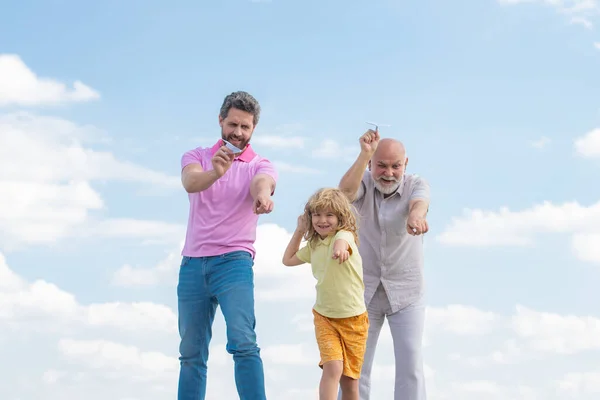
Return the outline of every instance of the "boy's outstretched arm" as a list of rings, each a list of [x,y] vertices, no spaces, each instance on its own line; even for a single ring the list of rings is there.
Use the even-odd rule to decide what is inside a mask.
[[[286,249],[283,257],[282,262],[285,266],[295,266],[300,265],[305,263],[304,261],[300,260],[296,254],[299,250],[302,239],[306,230],[306,224],[303,214],[298,219],[297,227]]]
[[[338,259],[340,264],[348,260],[349,257],[352,253],[352,249],[347,241],[343,239],[337,239],[334,243],[333,252],[333,256],[332,254],[333,259]]]

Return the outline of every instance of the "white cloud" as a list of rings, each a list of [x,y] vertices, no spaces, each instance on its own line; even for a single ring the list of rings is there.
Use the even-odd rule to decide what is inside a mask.
[[[64,357],[73,360],[90,368],[115,370],[120,372],[124,377],[143,380],[153,380],[159,378],[176,378],[179,366],[177,358],[153,351],[145,352],[134,346],[129,346],[105,340],[87,340],[63,339],[58,342],[59,350]]]
[[[598,371],[571,373],[566,374],[564,377],[557,382],[557,389],[571,398],[576,399],[586,395],[591,395],[600,396],[600,370]]]
[[[595,42],[594,45],[595,48],[599,50],[600,50],[600,42]]]
[[[302,174],[319,174],[322,172],[313,168],[303,166],[288,164],[290,163],[279,161],[274,161],[274,164],[278,170],[278,171],[283,172],[295,173]]]
[[[98,221],[97,223],[87,226],[85,231],[77,231],[78,236],[86,236],[88,235],[100,237],[127,238],[133,237],[143,239],[145,244],[178,242],[185,233],[185,225],[177,224],[158,221],[120,218],[113,218]]]
[[[512,326],[517,335],[528,342],[532,349],[542,352],[548,352],[560,354],[573,354],[590,350],[600,350],[600,319],[591,316],[583,317],[571,315],[564,316],[557,314],[532,310],[522,306],[517,306],[517,313],[512,318]]]
[[[587,232],[592,231],[600,225],[600,201],[588,207],[582,206],[576,202],[571,202],[555,205],[549,202],[545,202],[522,211],[511,211],[505,207],[501,208],[498,212],[466,209],[461,217],[452,218],[450,225],[438,236],[438,240],[445,244],[461,246],[526,246],[533,244],[533,237],[536,233],[547,232],[560,233]]]
[[[494,350],[484,355],[468,356],[464,356],[459,353],[452,353],[448,355],[448,358],[454,362],[461,361],[472,367],[478,368],[488,366],[491,364],[514,364],[528,360],[533,358],[531,353],[524,353],[522,348],[517,343],[517,341],[514,337],[505,341],[499,350]]]
[[[435,330],[440,328],[446,331],[461,335],[481,335],[489,333],[495,326],[498,322],[499,316],[491,312],[485,312],[473,307],[458,305],[449,305],[445,307],[428,307],[426,313],[427,329]]]
[[[118,286],[153,286],[166,283],[173,283],[179,266],[181,261],[180,251],[178,250],[170,253],[155,266],[151,268],[135,267],[127,264],[122,267],[113,274],[112,284]],[[178,247],[181,249],[182,245]]]
[[[58,383],[61,379],[65,377],[67,374],[65,371],[61,371],[52,369],[50,370],[45,371],[42,377],[42,381],[46,384],[54,384]]]
[[[65,330],[81,327],[100,327],[115,328],[124,331],[138,331],[176,333],[176,316],[170,308],[163,305],[147,302],[125,303],[119,302],[101,303],[85,305],[80,304],[73,295],[44,280],[37,280],[30,283],[25,281],[9,268],[2,253],[0,253],[0,277],[3,281],[0,285],[0,323],[17,330],[29,326],[34,329]],[[30,324],[36,320],[39,324]]]
[[[266,362],[275,365],[303,365],[307,366],[316,365],[319,359],[319,355],[316,345],[317,344],[309,346],[302,343],[300,344],[285,344],[266,346],[261,352]]]
[[[572,249],[577,258],[583,261],[600,264],[600,234],[575,234],[572,239]]]
[[[329,159],[344,160],[353,160],[357,155],[360,150],[357,146],[351,146],[343,145],[334,140],[330,139],[325,139],[320,145],[313,150],[312,155],[315,158]]]
[[[581,17],[574,17],[570,19],[570,23],[576,25],[580,25],[589,30],[593,29],[593,23],[589,20],[585,18]]]
[[[538,139],[530,142],[531,146],[537,149],[542,149],[546,147],[551,143],[551,139],[550,139],[546,137],[542,137]]]
[[[46,78],[39,78],[21,59],[18,55],[10,54],[0,54],[0,106],[15,105],[25,106],[46,105],[53,105],[61,103],[74,102],[84,102],[98,99],[100,96],[97,91],[79,81],[75,81],[72,89],[68,88],[65,84],[55,80]]]
[[[108,140],[107,136],[94,127],[78,125],[63,119],[26,113],[0,114],[0,139],[3,145],[0,149],[0,180],[24,180],[37,183],[52,181],[62,182],[72,180],[80,181],[101,180],[114,180],[128,182],[140,182],[168,187],[180,187],[180,177],[171,176],[142,167],[126,161],[117,160],[112,153],[104,151],[96,151],[83,146],[96,142]]]
[[[496,382],[484,380],[477,381],[471,381],[462,383],[454,384],[454,389],[458,392],[472,393],[483,396],[489,397],[496,398],[501,394],[502,389]]]
[[[530,3],[537,3],[549,6],[567,17],[572,24],[579,24],[590,30],[593,26],[593,19],[597,18],[600,10],[600,6],[598,0],[496,0],[501,4],[508,5],[512,5]]]
[[[292,150],[303,149],[305,142],[305,138],[300,136],[293,136],[271,135],[259,135],[252,138],[252,142],[259,145],[275,149],[283,149]]]
[[[585,135],[575,140],[574,145],[576,152],[581,156],[587,158],[600,157],[600,128],[596,128]]]
[[[0,115],[0,189],[3,205],[0,209],[0,247],[13,248],[27,244],[53,243],[75,233],[79,228],[87,235],[94,231],[105,236],[112,234],[148,237],[159,235],[160,239],[178,229],[170,224],[162,224],[148,221],[118,220],[95,225],[90,213],[104,211],[105,205],[101,196],[91,185],[92,181],[114,181],[139,182],[166,189],[180,188],[179,178],[116,159],[111,152],[91,150],[84,145],[106,140],[104,135],[93,127],[81,126],[62,119],[35,115],[27,113]]]

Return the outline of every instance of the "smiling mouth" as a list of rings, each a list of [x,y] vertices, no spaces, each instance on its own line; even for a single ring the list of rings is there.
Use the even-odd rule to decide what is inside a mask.
[[[318,228],[322,230],[326,230],[331,228],[330,227],[328,224],[327,226],[317,225],[317,229]]]

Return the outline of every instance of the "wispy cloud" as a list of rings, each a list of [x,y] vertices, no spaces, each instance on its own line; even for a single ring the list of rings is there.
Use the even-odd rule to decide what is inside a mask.
[[[358,154],[359,150],[356,145],[354,146],[343,145],[336,141],[331,139],[326,139],[317,147],[312,151],[312,155],[314,158],[329,159],[334,159],[345,160],[352,159]]]
[[[593,29],[593,23],[589,20],[585,18],[581,17],[575,17],[571,18],[570,23],[576,25],[580,25],[589,30]]]
[[[538,149],[542,149],[546,147],[551,143],[551,139],[550,139],[546,137],[542,137],[538,139],[533,141],[530,141],[530,145],[535,148]]]
[[[282,172],[298,173],[303,174],[318,174],[321,172],[313,168],[303,166],[288,164],[290,163],[279,161],[273,161],[278,170]]]
[[[99,99],[100,95],[97,91],[79,81],[75,81],[72,89],[68,87],[63,83],[53,79],[43,78],[38,77],[22,60],[18,55],[8,54],[0,54],[0,106],[17,105],[24,106],[47,105],[54,105],[62,103],[79,102],[84,102]]]
[[[261,136],[257,136],[252,138],[252,142],[262,146],[277,149],[295,149],[304,148],[305,142],[305,138],[300,136],[291,136],[269,135],[263,135]]]
[[[513,5],[529,3],[537,3],[552,7],[558,12],[568,17],[570,23],[580,25],[588,29],[592,29],[594,25],[592,21],[598,17],[600,9],[600,4],[598,0],[497,0],[500,4],[509,5]]]

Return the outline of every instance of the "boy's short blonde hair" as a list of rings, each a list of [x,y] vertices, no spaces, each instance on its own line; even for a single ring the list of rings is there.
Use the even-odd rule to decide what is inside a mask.
[[[304,211],[305,220],[307,225],[304,237],[311,245],[315,244],[319,237],[312,224],[312,214],[320,211],[329,210],[337,216],[338,220],[338,225],[337,230],[343,230],[351,232],[353,234],[357,247],[359,242],[357,231],[358,231],[358,224],[357,219],[354,213],[354,208],[344,193],[340,190],[336,188],[322,188],[313,194],[306,203]]]

